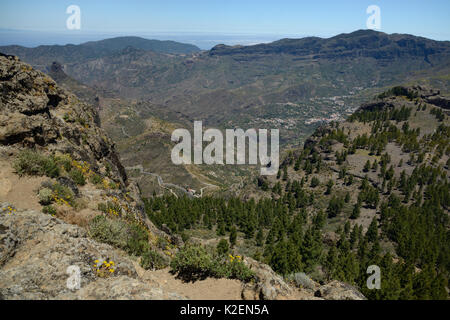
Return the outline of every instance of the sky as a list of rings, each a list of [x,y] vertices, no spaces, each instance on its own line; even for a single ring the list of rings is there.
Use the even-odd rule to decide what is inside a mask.
[[[203,47],[212,45],[216,42],[231,44],[246,44],[271,41],[285,37],[319,36],[328,37],[361,29],[366,29],[366,22],[369,16],[366,12],[367,6],[376,5],[381,9],[381,31],[388,33],[407,33],[438,40],[450,40],[450,0],[318,0],[314,1],[290,0],[115,0],[0,0],[0,44],[20,44],[24,45],[76,43],[87,40],[118,35],[134,35],[196,43]],[[65,10],[71,5],[78,5],[81,11],[81,30],[68,30],[65,22],[70,16]]]

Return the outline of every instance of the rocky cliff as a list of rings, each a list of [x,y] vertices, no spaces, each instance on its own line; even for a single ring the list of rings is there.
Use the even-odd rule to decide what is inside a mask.
[[[0,108],[0,145],[29,148],[33,147],[42,148],[49,152],[56,152],[69,153],[79,160],[88,162],[92,167],[98,170],[103,167],[108,166],[114,171],[113,178],[123,186],[128,182],[125,171],[118,159],[113,143],[97,125],[98,116],[92,107],[82,102],[75,96],[57,86],[51,78],[23,63],[13,56],[0,55],[0,89],[1,93]]]
[[[137,275],[132,263],[125,253],[87,237],[87,225],[94,216],[104,214],[140,225],[147,232],[149,239],[168,236],[154,227],[143,212],[143,204],[136,186],[128,182],[127,176],[115,150],[114,144],[98,125],[98,114],[92,106],[81,101],[74,95],[58,86],[53,79],[22,62],[17,57],[0,54],[0,160],[2,168],[0,172],[0,201],[15,200],[13,204],[2,204],[0,212],[0,266],[1,270],[0,293],[4,299],[162,299],[171,297],[163,295],[149,284],[136,280]],[[95,260],[110,259],[118,263],[113,279],[97,277],[92,267]],[[82,290],[75,293],[67,289],[65,282],[68,277],[66,268],[72,265],[79,266],[82,273]],[[22,178],[14,178],[15,173]]]

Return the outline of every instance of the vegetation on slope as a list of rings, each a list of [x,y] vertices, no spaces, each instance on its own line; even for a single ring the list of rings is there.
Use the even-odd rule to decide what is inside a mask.
[[[305,145],[304,149],[288,155],[276,179],[260,179],[258,184],[266,196],[258,200],[245,201],[235,198],[177,199],[173,197],[151,198],[146,201],[146,210],[151,220],[158,226],[167,225],[174,233],[197,234],[201,230],[211,238],[227,240],[235,252],[246,251],[257,259],[267,263],[277,272],[287,277],[295,272],[307,272],[320,281],[336,279],[357,285],[368,298],[375,299],[447,299],[448,280],[450,275],[449,208],[450,203],[448,174],[450,150],[450,128],[447,116],[437,107],[418,97],[420,89],[413,92],[394,89],[382,96],[382,100],[362,108],[345,122],[333,124],[318,131]],[[371,264],[381,267],[381,290],[369,290],[366,285],[367,269]]]

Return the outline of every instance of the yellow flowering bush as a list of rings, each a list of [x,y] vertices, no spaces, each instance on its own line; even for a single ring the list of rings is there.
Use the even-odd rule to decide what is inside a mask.
[[[115,262],[111,260],[104,260],[98,259],[94,261],[93,266],[94,271],[97,276],[102,278],[106,278],[112,276],[115,272],[116,271]]]
[[[51,184],[51,182],[47,182],[43,188],[38,191],[39,203],[45,206],[48,206],[54,203],[61,206],[65,205],[66,206],[75,206],[75,198],[74,194],[71,189],[62,185],[59,183],[55,183]]]
[[[231,263],[236,262],[242,262],[242,257],[238,255],[234,256],[230,254],[229,256],[229,260]]]
[[[42,210],[43,212],[44,213],[49,214],[53,216],[57,215],[56,214],[56,210],[53,206],[49,205],[48,206],[44,206]]]
[[[2,213],[4,213],[8,215],[10,215],[16,213],[17,210],[13,207],[11,206],[9,206],[5,208],[2,211]]]
[[[118,189],[119,187],[120,186],[116,183],[107,178],[103,178],[102,183],[102,188],[106,190],[113,189]]]
[[[102,185],[103,189],[107,190],[108,188],[109,190],[109,183],[108,179],[104,178],[102,181]]]
[[[75,169],[76,168],[82,172],[84,176],[88,178],[95,174],[90,168],[89,164],[83,161],[78,161],[74,160],[72,161],[72,165]]]
[[[58,205],[60,205],[73,206],[74,202],[74,196],[72,191],[68,188],[58,183],[54,183],[52,187],[53,193],[52,192],[54,202]]]
[[[98,209],[103,212],[111,216],[120,216],[122,211],[122,207],[121,207],[119,202],[117,201],[109,201],[105,203],[99,203],[98,205]]]
[[[255,276],[254,272],[245,265],[241,256],[236,256],[230,255],[228,260],[224,257],[211,254],[204,247],[197,245],[187,244],[177,252],[177,253],[170,263],[171,270],[182,278],[188,280],[193,280],[199,278],[211,276],[209,277],[236,279],[246,282],[253,280]]]

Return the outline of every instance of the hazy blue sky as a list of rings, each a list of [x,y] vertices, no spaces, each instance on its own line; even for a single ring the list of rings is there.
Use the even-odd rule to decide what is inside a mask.
[[[365,29],[367,17],[366,8],[370,5],[378,5],[381,9],[382,26],[381,31],[389,33],[408,33],[439,40],[450,40],[450,0],[385,0],[381,1],[369,0],[319,0],[313,1],[291,0],[137,0],[38,0],[16,0],[12,1],[0,0],[0,29],[14,29],[55,32],[69,36],[76,34],[111,34],[116,33],[139,34],[155,34],[159,33],[184,34],[204,33],[215,34],[244,34],[263,39],[272,37],[316,35],[321,36],[330,36],[359,29]],[[66,8],[73,3],[81,8],[82,18],[81,31],[66,30]],[[4,30],[0,36],[4,36]]]

